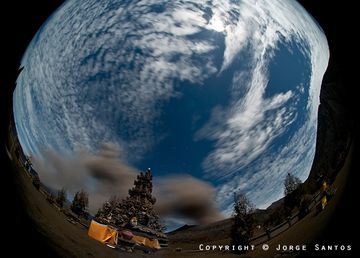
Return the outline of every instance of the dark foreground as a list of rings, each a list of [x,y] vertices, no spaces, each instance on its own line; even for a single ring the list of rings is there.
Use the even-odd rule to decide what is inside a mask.
[[[45,198],[34,186],[29,177],[20,165],[15,161],[12,168],[14,177],[15,187],[19,193],[16,203],[18,213],[8,222],[14,224],[13,230],[10,235],[13,239],[12,243],[14,247],[11,251],[16,255],[35,251],[41,257],[167,257],[239,257],[228,251],[199,251],[199,244],[220,245],[228,244],[230,240],[226,234],[221,235],[218,228],[222,221],[205,227],[201,230],[188,229],[170,236],[169,248],[150,254],[138,250],[133,253],[128,253],[110,248],[94,240],[87,236],[87,228],[79,224],[73,224],[68,221],[66,216],[48,202]],[[261,245],[255,246],[254,250],[241,256],[248,257],[293,257],[294,255],[306,257],[311,256],[336,256],[347,257],[353,255],[357,247],[349,232],[355,221],[355,215],[352,209],[356,184],[354,177],[354,171],[351,166],[353,152],[352,148],[343,167],[335,180],[334,185],[337,189],[335,196],[329,203],[325,210],[316,215],[314,209],[310,214],[283,233],[266,242],[269,246],[269,250],[264,251]],[[315,244],[322,244],[331,245],[351,245],[352,251],[315,251]],[[306,245],[307,251],[298,251],[292,252],[275,249],[279,244],[287,246],[292,245]]]

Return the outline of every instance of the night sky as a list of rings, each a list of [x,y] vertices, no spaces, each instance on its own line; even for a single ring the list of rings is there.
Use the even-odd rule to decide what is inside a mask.
[[[17,74],[17,70],[20,63],[20,59],[31,39],[40,26],[56,7],[57,3],[46,1],[37,1],[36,3],[22,2],[13,3],[5,8],[9,13],[14,14],[9,17],[2,17],[4,32],[8,37],[2,42],[5,54],[1,61],[4,65],[1,81],[2,88],[1,93],[1,101],[3,117],[8,117],[7,115],[10,111],[12,106],[11,102],[12,98],[11,96]],[[305,4],[305,7],[313,14],[325,31],[331,52],[330,62],[333,70],[333,77],[340,78],[344,82],[344,98],[347,99],[347,108],[354,111],[355,103],[355,97],[353,85],[353,73],[348,61],[349,55],[353,45],[353,41],[349,40],[349,35],[345,29],[355,23],[350,21],[356,17],[349,14],[349,10],[355,10],[350,6],[346,6],[326,1],[299,1]],[[39,250],[44,246],[41,237],[31,230],[31,226],[28,222],[25,214],[20,205],[14,205],[18,200],[15,194],[6,204],[13,208],[15,212],[24,222],[17,225],[18,229],[28,228],[28,234],[39,241],[32,243],[33,247],[37,245],[41,248],[25,248],[28,255],[32,250]],[[342,221],[342,214],[337,214],[335,226],[333,230],[329,229],[328,236],[333,236],[333,239],[341,239],[342,233],[346,233],[340,228],[348,228],[350,220]],[[342,208],[344,212],[350,211],[349,201],[345,201]],[[6,173],[4,180],[11,182],[12,178],[10,173]],[[2,135],[5,135],[7,123],[2,123]],[[3,154],[5,167],[9,168],[9,162]],[[353,184],[349,186],[349,193],[353,188]],[[7,245],[11,251],[13,249],[11,245]],[[344,48],[344,42],[346,42],[346,48]],[[348,212],[346,213],[350,215],[354,213]],[[12,188],[12,184],[10,184],[10,189]],[[39,255],[39,251],[35,252]]]

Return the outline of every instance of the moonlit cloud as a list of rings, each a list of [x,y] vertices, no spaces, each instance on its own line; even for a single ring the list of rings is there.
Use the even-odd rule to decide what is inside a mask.
[[[211,19],[208,25],[207,26],[208,29],[217,31],[218,32],[223,32],[225,29],[225,27],[221,19],[216,15],[214,15]]]
[[[13,107],[17,113],[28,114],[30,124],[24,125],[18,122],[18,127],[30,134],[26,138],[31,138],[39,145],[57,146],[59,151],[71,152],[80,144],[90,149],[97,150],[96,142],[116,141],[131,153],[131,159],[141,158],[159,140],[153,129],[161,112],[158,107],[163,102],[179,94],[174,85],[175,79],[201,84],[204,79],[215,73],[217,69],[207,55],[216,48],[209,40],[190,40],[186,37],[200,31],[207,21],[203,18],[204,11],[193,7],[193,3],[168,3],[168,8],[163,12],[154,14],[152,8],[158,2],[144,1],[136,5],[119,4],[118,8],[107,12],[95,1],[78,2],[68,1],[52,18],[32,42],[22,61],[24,68],[18,79],[19,86],[15,94],[16,99],[26,99],[25,103],[18,103]],[[38,96],[42,109],[49,117],[46,123],[39,121],[38,110],[32,104],[33,96]],[[25,146],[25,151],[30,152],[38,152],[35,147]],[[60,118],[62,127],[58,128],[59,121],[52,121],[50,117]],[[123,14],[130,10],[132,15],[130,18]],[[120,122],[122,131],[118,132],[117,127]],[[193,55],[199,56],[195,63]],[[105,99],[94,99],[97,95]],[[63,37],[53,37],[53,35],[63,35]],[[121,107],[114,110],[115,105]],[[94,6],[105,12],[100,12]],[[41,48],[36,46],[41,43]]]
[[[114,142],[123,148],[123,159],[130,164],[147,156],[165,136],[156,131],[165,103],[182,96],[181,81],[202,86],[209,79],[233,71],[228,104],[214,106],[209,119],[201,125],[194,135],[195,140],[212,142],[213,146],[202,162],[203,177],[217,182],[216,199],[226,212],[231,208],[232,192],[245,191],[258,207],[264,207],[282,195],[282,178],[290,171],[304,180],[309,172],[315,149],[316,124],[321,82],[330,55],[324,33],[297,2],[289,0],[194,1],[166,1],[160,6],[157,0],[144,0],[133,3],[110,1],[111,7],[96,0],[81,1],[69,0],[56,12],[38,32],[29,46],[22,60],[24,68],[17,81],[17,87],[14,93],[14,106],[15,120],[21,144],[27,154],[40,155],[40,146],[70,155],[81,146],[93,152],[97,151],[101,142]],[[296,46],[310,65],[309,82],[272,94],[267,94],[271,73],[271,63],[280,45],[291,44]],[[299,123],[298,98],[306,98],[305,118],[277,149],[273,146],[295,123]],[[197,36],[204,32],[217,36]],[[221,61],[213,56],[220,52]]]
[[[225,121],[211,121],[203,128],[198,133],[198,137],[207,137],[217,140],[216,149],[207,158],[204,163],[204,168],[213,177],[218,177],[231,176],[244,166],[248,164],[256,158],[267,149],[272,140],[284,130],[293,120],[293,110],[284,106],[291,98],[293,94],[289,91],[285,93],[278,94],[269,99],[264,99],[264,94],[267,83],[266,76],[266,72],[262,71],[263,65],[259,62],[253,73],[253,77],[247,83],[248,89],[244,97],[239,99],[231,106],[229,111],[223,112],[221,116],[217,116],[216,109],[211,120],[216,120],[220,119]],[[241,81],[235,81],[232,83],[244,83]],[[224,172],[219,174],[219,170]]]
[[[285,178],[288,172],[295,174],[303,181],[306,179],[311,168],[315,147],[316,131],[314,126],[311,128],[304,124],[292,138],[290,142],[282,150],[274,151],[270,150],[271,154],[264,158],[258,161],[256,165],[247,170],[246,174],[236,175],[225,184],[218,187],[217,200],[222,206],[223,214],[227,216],[231,215],[232,211],[232,200],[234,192],[245,192],[250,199],[256,202],[257,208],[266,208],[274,201],[283,196],[283,180],[277,180],[280,178]]]
[[[234,77],[233,85],[234,93],[238,97],[231,106],[219,111],[219,107],[214,109],[212,119],[197,134],[197,138],[205,137],[216,141],[216,147],[204,161],[203,166],[208,177],[215,178],[222,182],[218,190],[218,200],[227,210],[231,209],[232,192],[241,191],[247,192],[255,204],[263,208],[282,196],[282,179],[289,171],[305,179],[309,173],[315,146],[316,124],[315,126],[322,77],[325,71],[329,56],[328,46],[324,35],[311,18],[302,9],[296,2],[285,3],[277,1],[241,1],[239,5],[220,1],[215,3],[222,11],[222,15],[227,22],[226,28],[224,60],[221,71],[227,70],[239,53],[250,46],[252,50],[249,75],[240,74]],[[289,91],[265,98],[265,91],[268,85],[269,71],[269,63],[280,41],[288,42],[293,41],[302,46],[303,54],[309,58],[312,68],[310,80],[309,98],[307,103],[308,115],[304,126],[297,132],[303,132],[292,137],[283,148],[289,152],[275,150],[271,156],[269,149],[273,141],[279,137],[296,119],[295,92]],[[240,12],[239,20],[230,19],[232,12]],[[237,95],[238,84],[245,85],[241,96]],[[287,146],[292,146],[300,151],[295,153]]]

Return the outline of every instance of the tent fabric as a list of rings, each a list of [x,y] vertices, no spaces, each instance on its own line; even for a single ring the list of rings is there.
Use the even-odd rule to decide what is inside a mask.
[[[325,196],[321,199],[322,209],[324,209],[326,207],[327,203],[327,197]]]
[[[115,229],[103,224],[101,224],[93,220],[92,220],[89,228],[88,235],[93,238],[105,244],[110,244],[114,245],[117,244],[118,236],[118,231]]]
[[[160,245],[157,239],[151,239],[144,237],[135,235],[131,240],[133,242],[137,244],[145,246],[151,248],[156,249],[160,249]]]
[[[125,230],[124,230],[120,232],[121,236],[125,239],[129,240],[133,238],[134,236],[134,235],[131,231]]]
[[[152,239],[146,238],[145,242],[145,246],[155,249],[160,249],[160,245],[157,239]]]

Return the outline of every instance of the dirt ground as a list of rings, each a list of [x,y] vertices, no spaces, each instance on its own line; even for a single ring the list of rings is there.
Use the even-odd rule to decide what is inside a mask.
[[[267,251],[262,250],[262,245],[255,246],[254,251],[248,252],[240,257],[250,257],[256,258],[261,257],[293,257],[296,255],[307,257],[314,254],[315,246],[317,239],[324,239],[323,233],[328,230],[335,227],[330,223],[334,223],[333,216],[342,202],[349,201],[345,199],[349,197],[344,195],[351,165],[352,155],[352,148],[343,167],[337,176],[335,181],[333,187],[337,189],[335,195],[328,204],[326,208],[317,215],[314,209],[303,219],[288,229],[288,230],[266,242],[269,248]],[[227,251],[199,251],[199,243],[191,242],[190,237],[188,242],[173,242],[168,251],[164,254],[168,257],[239,257],[239,256]],[[279,244],[287,246],[292,245],[306,245],[306,251],[277,251],[276,248]],[[230,239],[218,239],[218,241],[212,241],[217,236],[213,236],[211,231],[209,231],[206,238],[202,243],[211,245],[215,244],[228,244]],[[315,255],[324,255],[348,257],[354,253],[350,252],[334,251],[335,252],[319,252]],[[182,232],[169,238],[181,238],[180,234],[187,234]],[[201,236],[196,235],[196,230],[191,238],[201,238]],[[349,244],[346,242],[338,243],[333,241],[333,244]],[[182,248],[181,252],[175,250],[177,248]]]
[[[139,252],[131,254],[112,249],[91,238],[87,234],[87,229],[80,224],[73,224],[68,221],[66,216],[55,207],[49,204],[43,195],[34,187],[29,178],[22,169],[21,167],[16,167],[14,173],[16,173],[17,183],[20,189],[25,207],[30,217],[33,221],[39,233],[46,239],[51,249],[54,249],[55,253],[60,257],[106,257],[110,258],[115,257],[142,257],[143,255]]]
[[[199,243],[208,244],[224,245],[229,243],[229,239],[225,235],[219,235],[219,229],[224,226],[220,222],[214,226],[214,232],[210,229],[204,233],[204,230],[197,230],[189,232],[181,232],[170,237],[169,248],[161,250],[154,254],[146,254],[141,251],[137,251],[133,253],[127,253],[109,248],[87,236],[87,229],[79,224],[75,225],[69,222],[64,214],[60,212],[53,206],[48,203],[45,198],[32,184],[29,177],[25,174],[26,172],[18,165],[13,168],[15,174],[17,185],[20,191],[25,208],[35,225],[37,230],[44,238],[51,249],[60,257],[168,257],[238,257],[240,256],[227,251],[199,251]],[[291,257],[301,252],[290,252],[276,251],[275,248],[278,244],[285,245],[308,244],[307,249],[313,248],[312,242],[320,236],[325,229],[329,227],[332,216],[342,199],[349,171],[351,151],[344,166],[338,175],[334,184],[337,189],[335,196],[329,203],[325,210],[316,215],[314,210],[305,218],[291,227],[283,233],[267,242],[270,249],[266,251],[262,250],[262,246],[256,246],[254,251],[248,252],[240,257]]]

